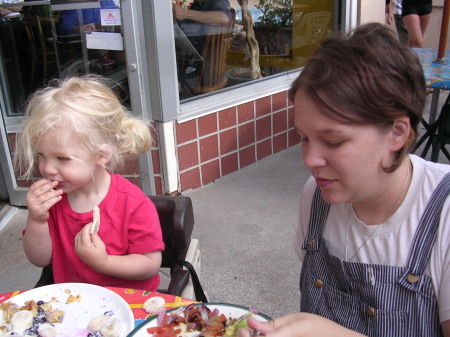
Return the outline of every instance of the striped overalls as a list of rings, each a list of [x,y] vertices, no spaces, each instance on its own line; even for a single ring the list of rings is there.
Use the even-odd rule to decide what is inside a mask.
[[[300,310],[317,314],[332,320],[345,327],[369,336],[393,337],[397,336],[420,337],[443,336],[439,322],[437,302],[430,277],[424,274],[435,239],[442,207],[450,191],[450,174],[447,174],[433,193],[422,216],[411,247],[407,267],[399,267],[343,261],[334,256],[330,255],[325,244],[321,244],[323,230],[330,206],[322,198],[318,187],[313,199],[311,216],[307,235],[302,248],[306,250],[300,280],[301,301]]]

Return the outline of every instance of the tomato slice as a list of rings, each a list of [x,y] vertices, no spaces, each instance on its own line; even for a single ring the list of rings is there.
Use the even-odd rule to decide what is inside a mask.
[[[154,337],[176,337],[181,331],[182,330],[174,325],[170,325],[168,326],[160,326],[147,328],[147,332],[150,334],[154,335]]]

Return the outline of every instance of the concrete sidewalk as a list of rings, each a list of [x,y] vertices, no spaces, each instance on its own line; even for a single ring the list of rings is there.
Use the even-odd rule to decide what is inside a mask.
[[[202,259],[202,281],[211,301],[232,303],[247,306],[254,306],[267,315],[274,317],[299,310],[299,277],[300,265],[291,244],[297,217],[298,197],[301,187],[310,174],[302,164],[299,146],[290,149],[272,156],[209,185],[187,194],[193,201],[196,222],[193,236],[199,239]]]

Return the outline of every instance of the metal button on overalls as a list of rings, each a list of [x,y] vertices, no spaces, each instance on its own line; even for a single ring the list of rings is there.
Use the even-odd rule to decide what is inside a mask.
[[[372,318],[375,317],[376,312],[374,308],[368,308],[367,311],[368,316]]]
[[[418,281],[419,277],[420,276],[415,275],[410,273],[410,274],[407,275],[407,278],[408,282],[412,283],[416,283]]]
[[[322,288],[323,284],[323,283],[324,282],[319,279],[318,278],[315,282],[315,287],[318,288]]]

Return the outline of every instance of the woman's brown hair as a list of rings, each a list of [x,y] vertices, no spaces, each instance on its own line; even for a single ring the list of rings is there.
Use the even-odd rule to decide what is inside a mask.
[[[425,81],[423,71],[419,60],[414,50],[399,43],[394,32],[380,23],[369,23],[358,27],[349,35],[333,35],[321,44],[298,77],[293,83],[289,91],[289,97],[293,102],[296,93],[300,89],[320,108],[322,113],[335,120],[344,123],[364,125],[374,125],[382,128],[389,127],[398,117],[409,116],[412,131],[407,144],[397,153],[397,159],[387,171],[394,171],[400,163],[403,157],[411,151],[416,142],[417,130],[425,103]]]

